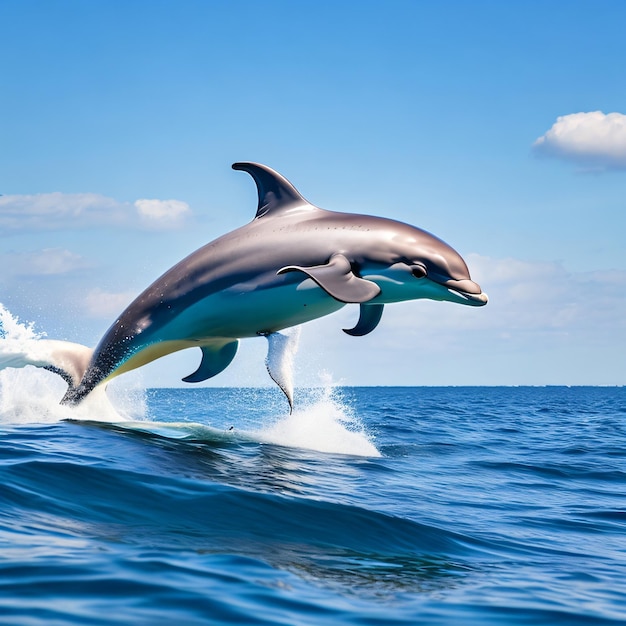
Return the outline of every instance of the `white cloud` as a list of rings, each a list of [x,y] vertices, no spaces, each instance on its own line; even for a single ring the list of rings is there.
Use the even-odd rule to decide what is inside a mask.
[[[88,267],[88,263],[83,257],[68,250],[59,248],[48,248],[34,252],[25,252],[4,254],[0,257],[6,273],[13,275],[47,276],[63,274]]]
[[[140,199],[133,203],[141,218],[148,222],[155,224],[172,224],[179,223],[190,213],[190,209],[187,203],[177,200]]]
[[[88,292],[84,299],[84,310],[90,317],[112,319],[124,310],[137,294],[133,291],[115,292],[107,292],[101,289],[97,288]]]
[[[180,225],[191,213],[189,206],[184,202],[176,200],[139,200],[133,204],[119,201],[102,195],[90,193],[69,194],[55,192],[31,195],[14,195],[0,196],[0,234],[55,230],[78,230],[102,226],[109,226],[143,228],[147,227],[166,228]]]
[[[69,228],[79,228],[107,223],[124,221],[126,212],[123,205],[110,198],[96,194],[87,193],[81,194],[65,194],[58,192],[30,195],[9,195],[0,197],[0,230],[5,231],[24,231],[53,230]]]
[[[537,154],[566,159],[595,170],[626,169],[626,115],[617,112],[605,114],[600,111],[583,112],[560,116],[551,128],[534,142],[533,147]]]

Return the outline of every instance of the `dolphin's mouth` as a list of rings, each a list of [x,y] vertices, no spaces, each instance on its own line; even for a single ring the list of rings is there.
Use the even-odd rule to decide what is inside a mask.
[[[451,288],[448,288],[448,291],[456,296],[464,299],[466,304],[473,306],[485,306],[488,302],[488,295],[482,292],[478,294],[470,293],[465,292]]]
[[[463,304],[474,306],[483,306],[487,304],[488,300],[488,296],[484,293],[479,285],[470,279],[462,279],[460,280],[448,280],[442,283],[442,286],[446,287],[449,292],[458,298],[461,298]]]

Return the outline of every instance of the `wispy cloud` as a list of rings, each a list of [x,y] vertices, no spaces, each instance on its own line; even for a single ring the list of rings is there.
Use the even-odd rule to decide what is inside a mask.
[[[468,255],[468,261],[473,273],[489,294],[491,298],[483,320],[489,327],[503,332],[530,331],[575,333],[582,330],[592,332],[626,329],[626,271],[620,270],[587,271],[577,272],[569,271],[559,262],[548,262],[524,261],[510,258],[495,259],[478,255]],[[476,316],[479,323],[481,316]]]
[[[95,318],[112,319],[124,310],[137,294],[135,291],[110,292],[97,288],[88,292],[84,298],[83,303],[85,313],[91,317]]]
[[[583,112],[560,116],[549,130],[534,142],[533,147],[536,154],[569,160],[591,170],[602,171],[612,169],[626,169],[626,115],[616,112],[605,114],[599,110],[592,112]]]
[[[337,380],[350,384],[623,384],[623,347],[626,341],[626,270],[570,271],[560,263],[484,256],[469,253],[466,258],[473,276],[490,296],[488,306],[478,308],[461,306],[445,302],[411,301],[387,306],[380,324],[372,334],[356,339],[345,336],[339,329],[352,326],[358,317],[358,308],[351,304],[336,314],[307,324],[303,330],[299,361],[307,363],[299,373],[299,384],[314,384],[308,379],[322,368],[332,372]]]
[[[186,202],[178,200],[139,200],[134,203],[122,202],[102,195],[90,193],[69,194],[54,192],[34,195],[9,195],[0,197],[0,234],[8,235],[17,232],[28,232],[52,230],[79,230],[96,227],[111,226],[121,226],[133,228],[169,228],[181,226],[192,213]]]
[[[190,208],[187,203],[177,200],[140,199],[134,202],[134,206],[137,210],[144,223],[152,225],[169,225],[182,222],[190,212]]]
[[[437,312],[428,322],[431,332],[485,331],[496,336],[562,334],[575,334],[581,331],[592,332],[626,330],[626,271],[618,270],[571,272],[558,262],[524,260],[512,258],[492,258],[476,254],[470,254],[466,257],[473,276],[490,297],[487,307],[473,310],[461,306],[435,305],[427,310]]]
[[[0,256],[0,261],[4,269],[2,275],[23,276],[48,276],[64,274],[89,267],[89,263],[81,256],[66,249],[56,248],[48,248],[32,252],[21,252],[7,253]]]

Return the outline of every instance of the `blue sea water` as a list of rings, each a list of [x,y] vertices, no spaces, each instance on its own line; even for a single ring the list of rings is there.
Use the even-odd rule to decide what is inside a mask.
[[[273,389],[141,389],[116,394],[116,420],[98,403],[76,421],[57,405],[60,388],[51,373],[28,369],[3,371],[0,381],[0,622],[13,625],[206,624],[622,624],[626,622],[626,388],[326,388],[296,391],[296,410],[291,417],[279,392]]]

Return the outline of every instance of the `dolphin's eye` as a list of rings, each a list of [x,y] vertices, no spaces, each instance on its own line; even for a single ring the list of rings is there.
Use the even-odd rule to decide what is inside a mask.
[[[423,278],[427,275],[427,271],[425,267],[425,266],[420,263],[418,264],[412,264],[411,269],[413,276],[419,279]]]

